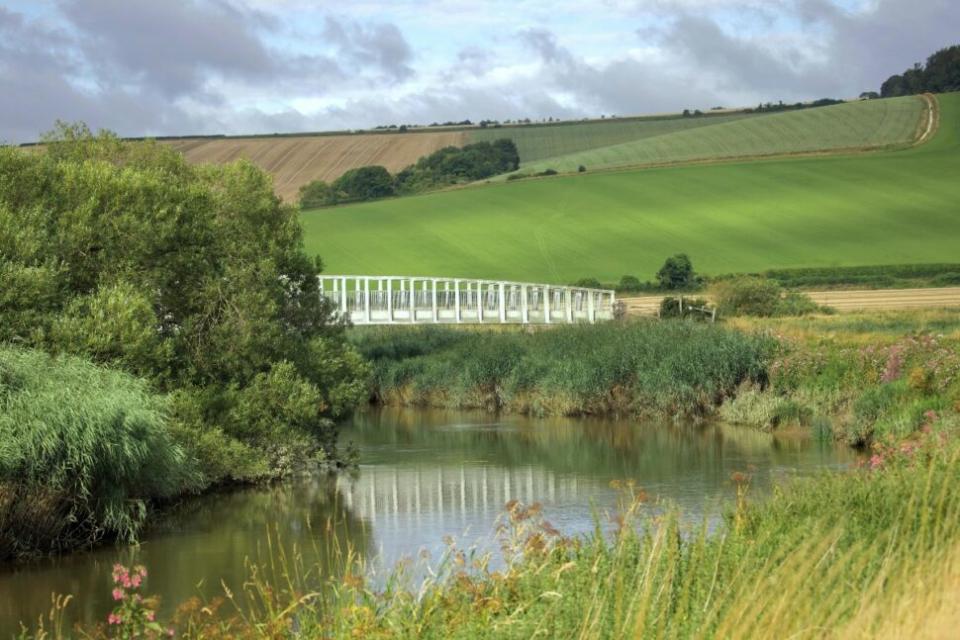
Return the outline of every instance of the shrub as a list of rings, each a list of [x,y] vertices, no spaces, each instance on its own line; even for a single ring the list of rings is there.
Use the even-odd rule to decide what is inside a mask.
[[[168,498],[199,487],[200,478],[194,466],[166,429],[166,404],[149,390],[147,384],[120,372],[108,370],[72,356],[53,357],[34,350],[0,347],[0,560],[91,544],[104,537],[133,541],[144,520],[147,501]]]
[[[706,311],[713,308],[705,298],[679,298],[668,296],[661,301],[659,313],[659,317],[664,318],[692,318],[696,320],[709,320],[713,318],[712,313]]]
[[[741,276],[720,281],[713,288],[719,312],[729,316],[741,315],[767,317],[778,316],[797,316],[824,311],[806,295],[800,292],[784,292],[777,282],[753,276]]]
[[[604,288],[603,284],[595,278],[582,278],[571,284],[571,286],[589,288],[600,289]]]
[[[583,165],[579,165],[578,168],[578,172],[582,173],[587,171],[587,168]]]
[[[301,209],[308,209],[337,204],[336,192],[327,183],[321,180],[315,180],[300,187],[298,204]]]
[[[345,201],[364,201],[387,197],[395,194],[394,179],[384,167],[376,165],[350,169],[332,183],[331,188],[336,202]]]
[[[616,288],[619,291],[626,291],[630,292],[634,291],[638,291],[643,287],[640,281],[637,277],[629,275],[623,275],[621,278]]]

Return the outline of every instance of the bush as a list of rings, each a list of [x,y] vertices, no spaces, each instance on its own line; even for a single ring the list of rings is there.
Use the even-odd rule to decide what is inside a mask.
[[[337,203],[336,193],[327,183],[321,180],[316,180],[300,187],[299,193],[299,207],[303,210],[333,205]]]
[[[713,319],[713,314],[705,310],[713,309],[706,299],[700,298],[679,298],[667,296],[661,301],[659,313],[659,318],[692,318],[696,320],[709,320]]]
[[[595,278],[582,278],[571,284],[571,286],[578,287],[598,289],[604,288],[604,285],[600,281]]]
[[[578,168],[578,172],[582,173],[587,171],[587,168],[583,165],[579,165]]]
[[[763,278],[751,276],[741,276],[720,281],[713,287],[719,313],[729,316],[743,315],[764,317],[805,315],[825,311],[802,292],[784,292],[777,282]]]
[[[133,541],[143,522],[148,500],[168,498],[199,487],[200,478],[194,466],[166,429],[166,404],[149,390],[147,384],[120,372],[110,371],[69,355],[55,358],[34,350],[0,347],[0,561],[36,553],[48,553],[66,548],[89,545],[104,537]]]
[[[615,289],[619,291],[633,292],[641,290],[642,286],[641,282],[637,277],[628,275],[623,275]]]

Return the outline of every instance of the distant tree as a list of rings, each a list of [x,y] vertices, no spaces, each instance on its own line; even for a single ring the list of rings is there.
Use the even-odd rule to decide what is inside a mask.
[[[336,204],[336,200],[335,193],[327,183],[321,180],[315,180],[301,187],[299,191],[299,206],[303,210]]]
[[[686,288],[695,285],[697,281],[693,268],[692,262],[687,255],[681,253],[668,258],[656,274],[656,278],[660,288],[670,290]]]
[[[875,91],[867,91],[860,93],[859,98],[863,100],[867,100],[876,99],[880,98],[880,94]]]
[[[682,116],[685,117],[691,117],[691,111],[688,109],[684,109],[682,113]]]
[[[599,289],[604,288],[602,284],[595,278],[582,278],[571,284],[571,286],[578,287],[590,288]]]
[[[960,44],[939,50],[927,58],[926,65],[917,63],[911,68],[900,74],[890,76],[881,86],[880,95],[884,97],[893,97],[928,92],[950,92],[960,90]]]
[[[408,126],[405,124],[401,125],[400,125],[398,129],[399,132],[403,133],[408,131]]]
[[[637,277],[629,275],[623,275],[621,278],[616,288],[621,291],[638,291],[641,287],[641,282]]]
[[[587,168],[583,165],[579,165],[578,168],[578,172],[583,173],[581,172],[586,172]]]
[[[370,200],[394,195],[394,179],[384,167],[377,165],[352,169],[346,172],[331,185],[337,199],[344,201]]]

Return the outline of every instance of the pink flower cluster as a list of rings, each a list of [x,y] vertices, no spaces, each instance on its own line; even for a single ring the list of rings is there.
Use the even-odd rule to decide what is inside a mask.
[[[142,597],[138,592],[145,583],[148,571],[141,564],[130,569],[120,564],[114,564],[112,571],[113,588],[112,596],[117,606],[107,617],[107,624],[115,631],[109,636],[121,638],[155,638],[174,635],[173,629],[165,629],[156,622],[155,599]]]

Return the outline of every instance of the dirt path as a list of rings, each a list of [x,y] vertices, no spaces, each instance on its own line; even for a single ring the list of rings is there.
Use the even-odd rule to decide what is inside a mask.
[[[942,288],[896,289],[866,290],[844,290],[805,292],[818,304],[827,305],[841,312],[848,312],[866,310],[893,310],[926,308],[960,307],[960,287]],[[663,296],[644,296],[642,297],[617,297],[626,304],[628,315],[656,315]]]

